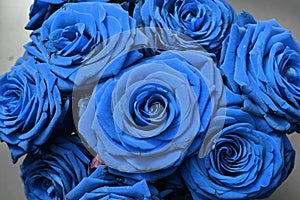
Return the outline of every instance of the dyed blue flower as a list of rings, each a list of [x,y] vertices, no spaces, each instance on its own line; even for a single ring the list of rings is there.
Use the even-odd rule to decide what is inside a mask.
[[[244,100],[243,109],[254,115],[264,118],[273,129],[278,131],[287,132],[299,131],[300,113],[300,45],[292,36],[290,32],[281,27],[276,21],[272,20],[248,25],[244,27],[240,27],[236,25],[233,26],[229,36],[224,43],[220,65],[225,84],[235,93],[243,96]]]
[[[196,51],[179,52],[169,51],[145,60],[124,70],[117,76],[99,84],[94,90],[93,94],[88,103],[84,101],[79,102],[82,109],[78,127],[80,133],[87,143],[101,158],[107,166],[120,172],[135,173],[130,176],[140,179],[144,178],[153,181],[171,174],[180,164],[185,156],[198,149],[209,125],[211,117],[220,94],[223,90],[222,80],[209,54]],[[155,171],[165,169],[160,173]]]
[[[47,141],[56,126],[58,121],[62,121],[68,109],[70,101],[61,99],[60,91],[57,86],[57,78],[51,74],[46,64],[35,64],[33,59],[27,58],[25,59],[20,59],[19,64],[13,67],[10,72],[7,73],[0,76],[0,132],[1,140],[7,143],[11,153],[12,159],[14,163],[23,155],[29,152],[34,152]]]
[[[193,43],[195,42],[198,47],[200,46],[204,47],[207,51],[215,53],[220,49],[223,41],[229,33],[232,23],[234,23],[236,18],[236,14],[234,10],[228,2],[224,0],[217,0],[213,1],[209,0],[171,0],[167,1],[161,0],[152,0],[154,1],[140,0],[136,5],[133,16],[141,27],[154,27],[153,33],[157,38],[156,42],[170,47],[181,46],[188,49],[195,48]]]
[[[210,142],[207,146],[208,150],[206,155],[196,154],[185,161],[182,168],[182,175],[194,199],[247,199],[266,198],[272,194],[288,176],[294,167],[295,153],[286,135],[273,133],[267,134],[256,129],[257,125],[250,115],[238,109],[227,108],[228,110],[225,122],[225,126],[221,131],[207,133],[212,135]]]
[[[89,176],[89,164],[92,157],[82,144],[78,136],[74,135],[67,135],[63,137],[54,137],[48,144],[44,146],[38,154],[28,154],[21,167],[21,175],[24,185],[25,193],[28,199],[46,200],[51,199],[63,199],[67,193],[73,189],[83,178]]]
[[[135,20],[130,17],[127,11],[123,10],[121,6],[117,4],[111,4],[99,2],[84,2],[82,3],[70,3],[66,4],[49,17],[43,24],[42,27],[34,31],[31,35],[32,42],[28,43],[25,47],[27,53],[35,57],[38,62],[48,63],[50,70],[60,79],[58,87],[65,92],[72,92],[75,81],[77,87],[84,87],[85,84],[95,81],[96,82],[109,76],[116,74],[121,69],[141,58],[143,55],[133,48],[147,41],[141,36],[135,28]],[[113,62],[111,69],[106,69],[106,64]]]

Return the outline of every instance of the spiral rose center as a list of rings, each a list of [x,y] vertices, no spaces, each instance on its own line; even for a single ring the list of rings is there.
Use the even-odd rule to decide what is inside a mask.
[[[300,86],[300,69],[299,71],[300,65],[298,68],[290,67],[286,70],[284,76],[287,81],[297,86]]]
[[[51,188],[52,182],[50,180],[46,179],[42,182],[41,187],[45,190],[47,190],[50,186]]]
[[[49,37],[50,41],[49,41],[47,46],[48,50],[50,50],[50,52],[56,52],[57,50],[61,50],[57,53],[64,55],[64,56],[71,55],[75,55],[83,51],[91,38],[88,34],[85,33],[86,26],[82,23],[76,23],[78,24],[68,26],[62,29],[58,29],[52,32]],[[49,43],[52,43],[53,41],[53,48],[51,47],[52,45],[50,44]]]
[[[38,190],[33,192],[37,193],[35,194],[45,194],[45,190],[47,192],[47,196],[53,199],[58,196],[59,191],[55,188],[55,184],[49,179],[48,179],[43,176],[40,176],[36,177],[31,180],[33,182],[29,185],[32,185],[32,188],[38,188]],[[39,190],[41,191],[38,191]]]
[[[201,29],[202,20],[203,14],[204,12],[205,14],[205,10],[199,10],[199,5],[198,5],[194,3],[187,3],[189,4],[184,4],[182,8],[182,13],[180,14],[183,25],[189,30],[193,32],[198,31]]]
[[[20,102],[20,98],[21,92],[18,90],[9,90],[4,93],[5,97],[2,97],[0,102],[4,102],[0,104],[3,105],[4,109],[7,113],[11,113],[12,114],[18,112],[20,110],[20,106],[18,106]]]
[[[138,126],[146,126],[150,124],[155,125],[159,125],[165,121],[168,115],[168,100],[164,95],[163,93],[166,92],[161,88],[159,89],[149,88],[148,89],[146,85],[147,90],[144,90],[137,95],[134,102],[134,109],[131,113],[135,122]],[[157,90],[158,91],[153,91],[153,90]]]
[[[217,168],[220,173],[225,175],[228,176],[235,176],[241,173],[244,170],[238,170],[244,167],[246,165],[250,158],[244,155],[243,152],[243,145],[239,139],[233,138],[222,138],[221,140],[216,146],[214,157],[216,157],[218,161],[218,164]]]

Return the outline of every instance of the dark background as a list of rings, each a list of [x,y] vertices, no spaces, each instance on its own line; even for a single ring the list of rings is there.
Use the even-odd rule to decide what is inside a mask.
[[[8,71],[15,62],[18,57],[22,55],[23,51],[23,45],[29,40],[28,38],[29,32],[24,30],[24,27],[27,22],[28,17],[29,7],[32,1],[28,0],[0,0],[0,74]],[[286,28],[291,30],[295,37],[300,40],[300,0],[229,0],[238,13],[243,10],[248,10],[255,16],[257,20],[264,20],[274,18],[282,25]],[[22,182],[19,177],[19,165],[22,161],[22,158],[17,165],[12,165],[6,144],[2,143],[0,147],[0,199],[11,200],[21,200],[25,199]],[[296,158],[296,165],[293,172],[288,179],[269,199],[274,200],[300,200],[300,135],[293,134],[290,138],[297,153]]]

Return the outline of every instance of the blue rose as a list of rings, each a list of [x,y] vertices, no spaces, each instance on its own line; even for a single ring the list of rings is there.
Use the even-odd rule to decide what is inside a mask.
[[[149,185],[145,180],[138,182],[128,179],[121,177],[116,176],[109,174],[106,166],[102,165],[95,170],[90,176],[85,178],[72,190],[66,195],[66,200],[76,200],[101,199],[123,199],[129,200],[133,199],[140,200],[145,200],[160,199],[160,193],[154,187]]]
[[[212,59],[208,54],[196,51],[179,52],[173,51],[166,51],[160,55],[149,58],[124,70],[115,77],[99,84],[94,90],[93,94],[88,103],[84,100],[80,102],[80,107],[85,110],[80,111],[81,115],[78,125],[78,130],[87,143],[101,158],[108,167],[127,173],[135,173],[130,176],[140,179],[145,178],[152,181],[171,174],[178,167],[185,156],[198,149],[208,127],[213,110],[222,89],[222,81],[218,74],[218,69],[215,69]],[[162,173],[155,172],[162,169],[166,170]]]
[[[228,2],[223,0],[217,0],[213,1],[209,0],[171,0],[167,1],[161,0],[154,0],[152,1],[142,0],[137,3],[133,16],[137,19],[139,26],[145,26],[156,27],[153,31],[157,36],[158,32],[160,35],[157,40],[163,45],[174,46],[180,45],[184,48],[191,48],[191,41],[196,42],[198,46],[204,47],[207,51],[215,53],[221,48],[222,42],[229,33],[232,23],[235,21],[236,13]]]
[[[88,176],[89,172],[89,163],[92,158],[81,142],[81,141],[77,135],[67,135],[63,137],[53,137],[46,146],[45,144],[39,153],[40,154],[28,154],[20,168],[21,170],[21,177],[23,181],[25,193],[28,199],[37,199],[41,200],[52,199],[63,199],[67,193],[73,189],[83,178]]]
[[[276,21],[272,20],[248,25],[244,27],[240,27],[236,25],[233,26],[229,36],[224,43],[220,65],[225,84],[235,93],[243,96],[244,100],[243,109],[254,115],[264,118],[274,130],[285,132],[291,132],[298,129],[299,132],[300,114],[300,45],[292,36],[290,32],[281,27]]]
[[[111,4],[99,2],[84,2],[82,3],[72,3],[66,4],[49,17],[43,24],[42,27],[34,31],[31,35],[32,42],[28,43],[25,47],[28,53],[36,58],[38,62],[48,63],[50,69],[60,80],[59,88],[64,92],[68,92],[72,91],[74,82],[78,85],[85,84],[88,82],[97,81],[102,78],[115,74],[122,68],[141,58],[142,54],[137,51],[132,50],[132,46],[145,43],[145,41],[135,28],[135,20],[130,17],[127,11],[123,10],[121,6],[117,4]],[[108,62],[114,63],[110,69],[105,68]],[[82,68],[79,74],[78,70]]]
[[[35,30],[41,27],[44,21],[52,15],[52,14],[66,3],[70,3],[70,2],[74,3],[81,2],[107,2],[107,0],[34,0],[34,2],[31,6],[30,8],[29,19],[30,19],[25,28],[29,30]]]
[[[11,152],[12,159],[14,163],[23,155],[36,150],[47,141],[56,125],[58,121],[62,121],[69,107],[69,100],[63,100],[56,84],[57,80],[55,76],[52,75],[45,64],[35,64],[33,60],[28,58],[28,60],[22,59],[19,60],[19,65],[14,66],[11,71],[0,76],[0,132],[1,140],[7,143]]]
[[[182,168],[182,175],[194,199],[248,199],[265,198],[271,195],[275,190],[288,176],[293,169],[295,157],[295,153],[286,135],[273,133],[267,134],[256,129],[257,125],[250,115],[238,109],[228,109],[224,129],[216,133],[207,133],[213,135],[209,147],[213,147],[204,158],[196,154],[185,161]]]

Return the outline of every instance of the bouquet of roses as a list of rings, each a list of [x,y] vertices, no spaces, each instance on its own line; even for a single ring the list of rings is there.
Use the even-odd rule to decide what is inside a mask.
[[[8,145],[14,164],[22,156],[27,155],[21,167],[21,177],[24,183],[25,193],[28,199],[66,199],[70,200],[87,199],[244,199],[265,198],[271,195],[288,176],[294,167],[295,153],[287,135],[296,132],[300,132],[300,45],[291,34],[274,20],[258,21],[248,12],[237,14],[226,0],[39,0],[35,0],[30,11],[30,21],[25,28],[32,30],[30,42],[25,45],[25,53],[7,73],[0,76],[0,139]]]

